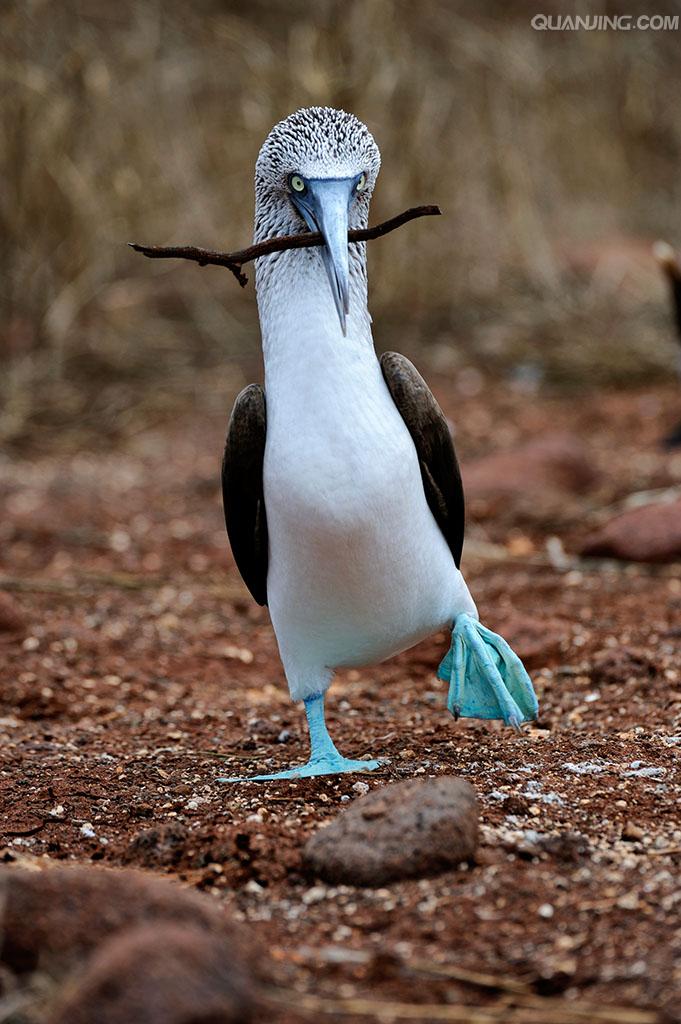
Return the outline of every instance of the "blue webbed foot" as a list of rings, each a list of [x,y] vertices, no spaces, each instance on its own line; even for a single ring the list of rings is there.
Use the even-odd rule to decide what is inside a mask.
[[[314,760],[310,759],[306,764],[271,774],[265,774],[247,777],[219,777],[218,782],[229,783],[255,781],[291,780],[333,775],[350,772],[369,772],[381,767],[382,762],[378,760],[352,760],[337,754],[336,758],[328,757],[318,758]]]
[[[502,637],[487,628],[467,614],[461,614],[457,618],[449,651],[438,668],[438,677],[449,683],[447,706],[455,718],[468,717],[487,719],[501,719],[518,731],[522,722],[536,719],[538,714],[538,701],[531,681],[520,659]]]
[[[227,783],[254,781],[268,781],[307,778],[333,775],[350,772],[368,772],[379,768],[383,762],[379,760],[354,760],[343,757],[336,748],[326,728],[324,712],[324,694],[317,694],[304,700],[311,745],[310,758],[306,764],[272,774],[264,774],[248,777],[221,777],[217,781]]]

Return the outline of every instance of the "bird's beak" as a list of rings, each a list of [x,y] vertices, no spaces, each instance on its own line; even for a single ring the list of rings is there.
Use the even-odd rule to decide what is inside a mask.
[[[322,255],[343,333],[346,334],[346,318],[349,311],[349,262],[348,239],[348,213],[356,179],[308,179],[306,193],[293,199],[311,231],[320,231],[325,240]]]

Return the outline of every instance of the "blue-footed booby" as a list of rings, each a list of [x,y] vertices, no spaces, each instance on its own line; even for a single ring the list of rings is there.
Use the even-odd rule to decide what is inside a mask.
[[[307,230],[322,232],[323,247],[288,250],[257,259],[256,284],[265,369],[264,388],[253,383],[237,397],[229,424],[223,464],[223,493],[226,523],[235,561],[256,602],[268,606],[292,700],[304,702],[312,747],[308,763],[280,773],[253,776],[255,780],[304,777],[376,769],[380,760],[348,760],[337,751],[324,722],[324,698],[336,668],[368,666],[384,661],[445,627],[452,630],[451,646],[437,672],[449,685],[448,708],[457,717],[500,718],[514,727],[537,716],[537,697],[521,662],[504,640],[480,624],[476,607],[460,569],[464,529],[464,498],[458,465],[447,421],[424,380],[407,358],[391,352],[376,358],[367,303],[366,243],[348,243],[348,229],[367,227],[370,201],[380,167],[380,152],[370,132],[355,116],[336,109],[315,107],[298,111],[273,127],[258,156],[255,175],[255,241]]]

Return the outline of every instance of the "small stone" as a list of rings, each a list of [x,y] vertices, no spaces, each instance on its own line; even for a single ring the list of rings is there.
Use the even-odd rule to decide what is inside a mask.
[[[637,767],[634,769],[622,773],[624,778],[639,778],[662,779],[666,774],[666,768],[659,766],[648,766],[644,767]]]
[[[131,839],[123,856],[124,862],[138,865],[149,868],[161,866],[166,867],[176,865],[180,862],[185,853],[188,837],[188,831],[186,827],[178,822],[170,823],[142,830]]]
[[[630,821],[627,821],[622,831],[622,838],[625,840],[634,841],[641,840],[645,834],[644,830],[634,823]]]
[[[548,903],[544,903],[538,908],[538,912],[539,916],[545,919],[551,919],[554,915],[554,907]]]
[[[364,795],[368,793],[370,789],[370,787],[368,783],[361,781],[356,781],[352,787],[353,791],[361,795]]]
[[[88,838],[95,838],[96,836],[95,830],[90,822],[84,822],[80,828],[80,833],[83,837]]]
[[[441,777],[433,780],[414,779],[386,786],[358,799],[327,826],[320,830],[308,841],[304,855],[309,869],[331,884],[380,886],[399,879],[434,875],[473,858],[478,843],[478,810],[474,788],[465,780],[453,777]]]
[[[522,816],[529,813],[530,807],[529,801],[526,797],[519,794],[510,794],[504,801],[503,809],[506,814],[517,816]]]

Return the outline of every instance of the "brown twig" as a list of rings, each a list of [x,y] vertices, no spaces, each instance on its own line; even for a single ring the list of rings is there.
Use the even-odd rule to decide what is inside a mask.
[[[150,258],[178,258],[197,262],[200,266],[213,265],[224,266],[232,272],[243,288],[247,283],[248,279],[241,269],[244,264],[263,256],[290,249],[314,247],[325,243],[321,233],[304,233],[271,238],[238,251],[227,253],[205,249],[193,246],[148,246],[135,243],[127,243],[131,248]],[[348,231],[348,239],[350,243],[364,242],[381,237],[414,219],[426,216],[441,215],[440,207],[433,205],[412,207],[398,215],[370,228]]]

